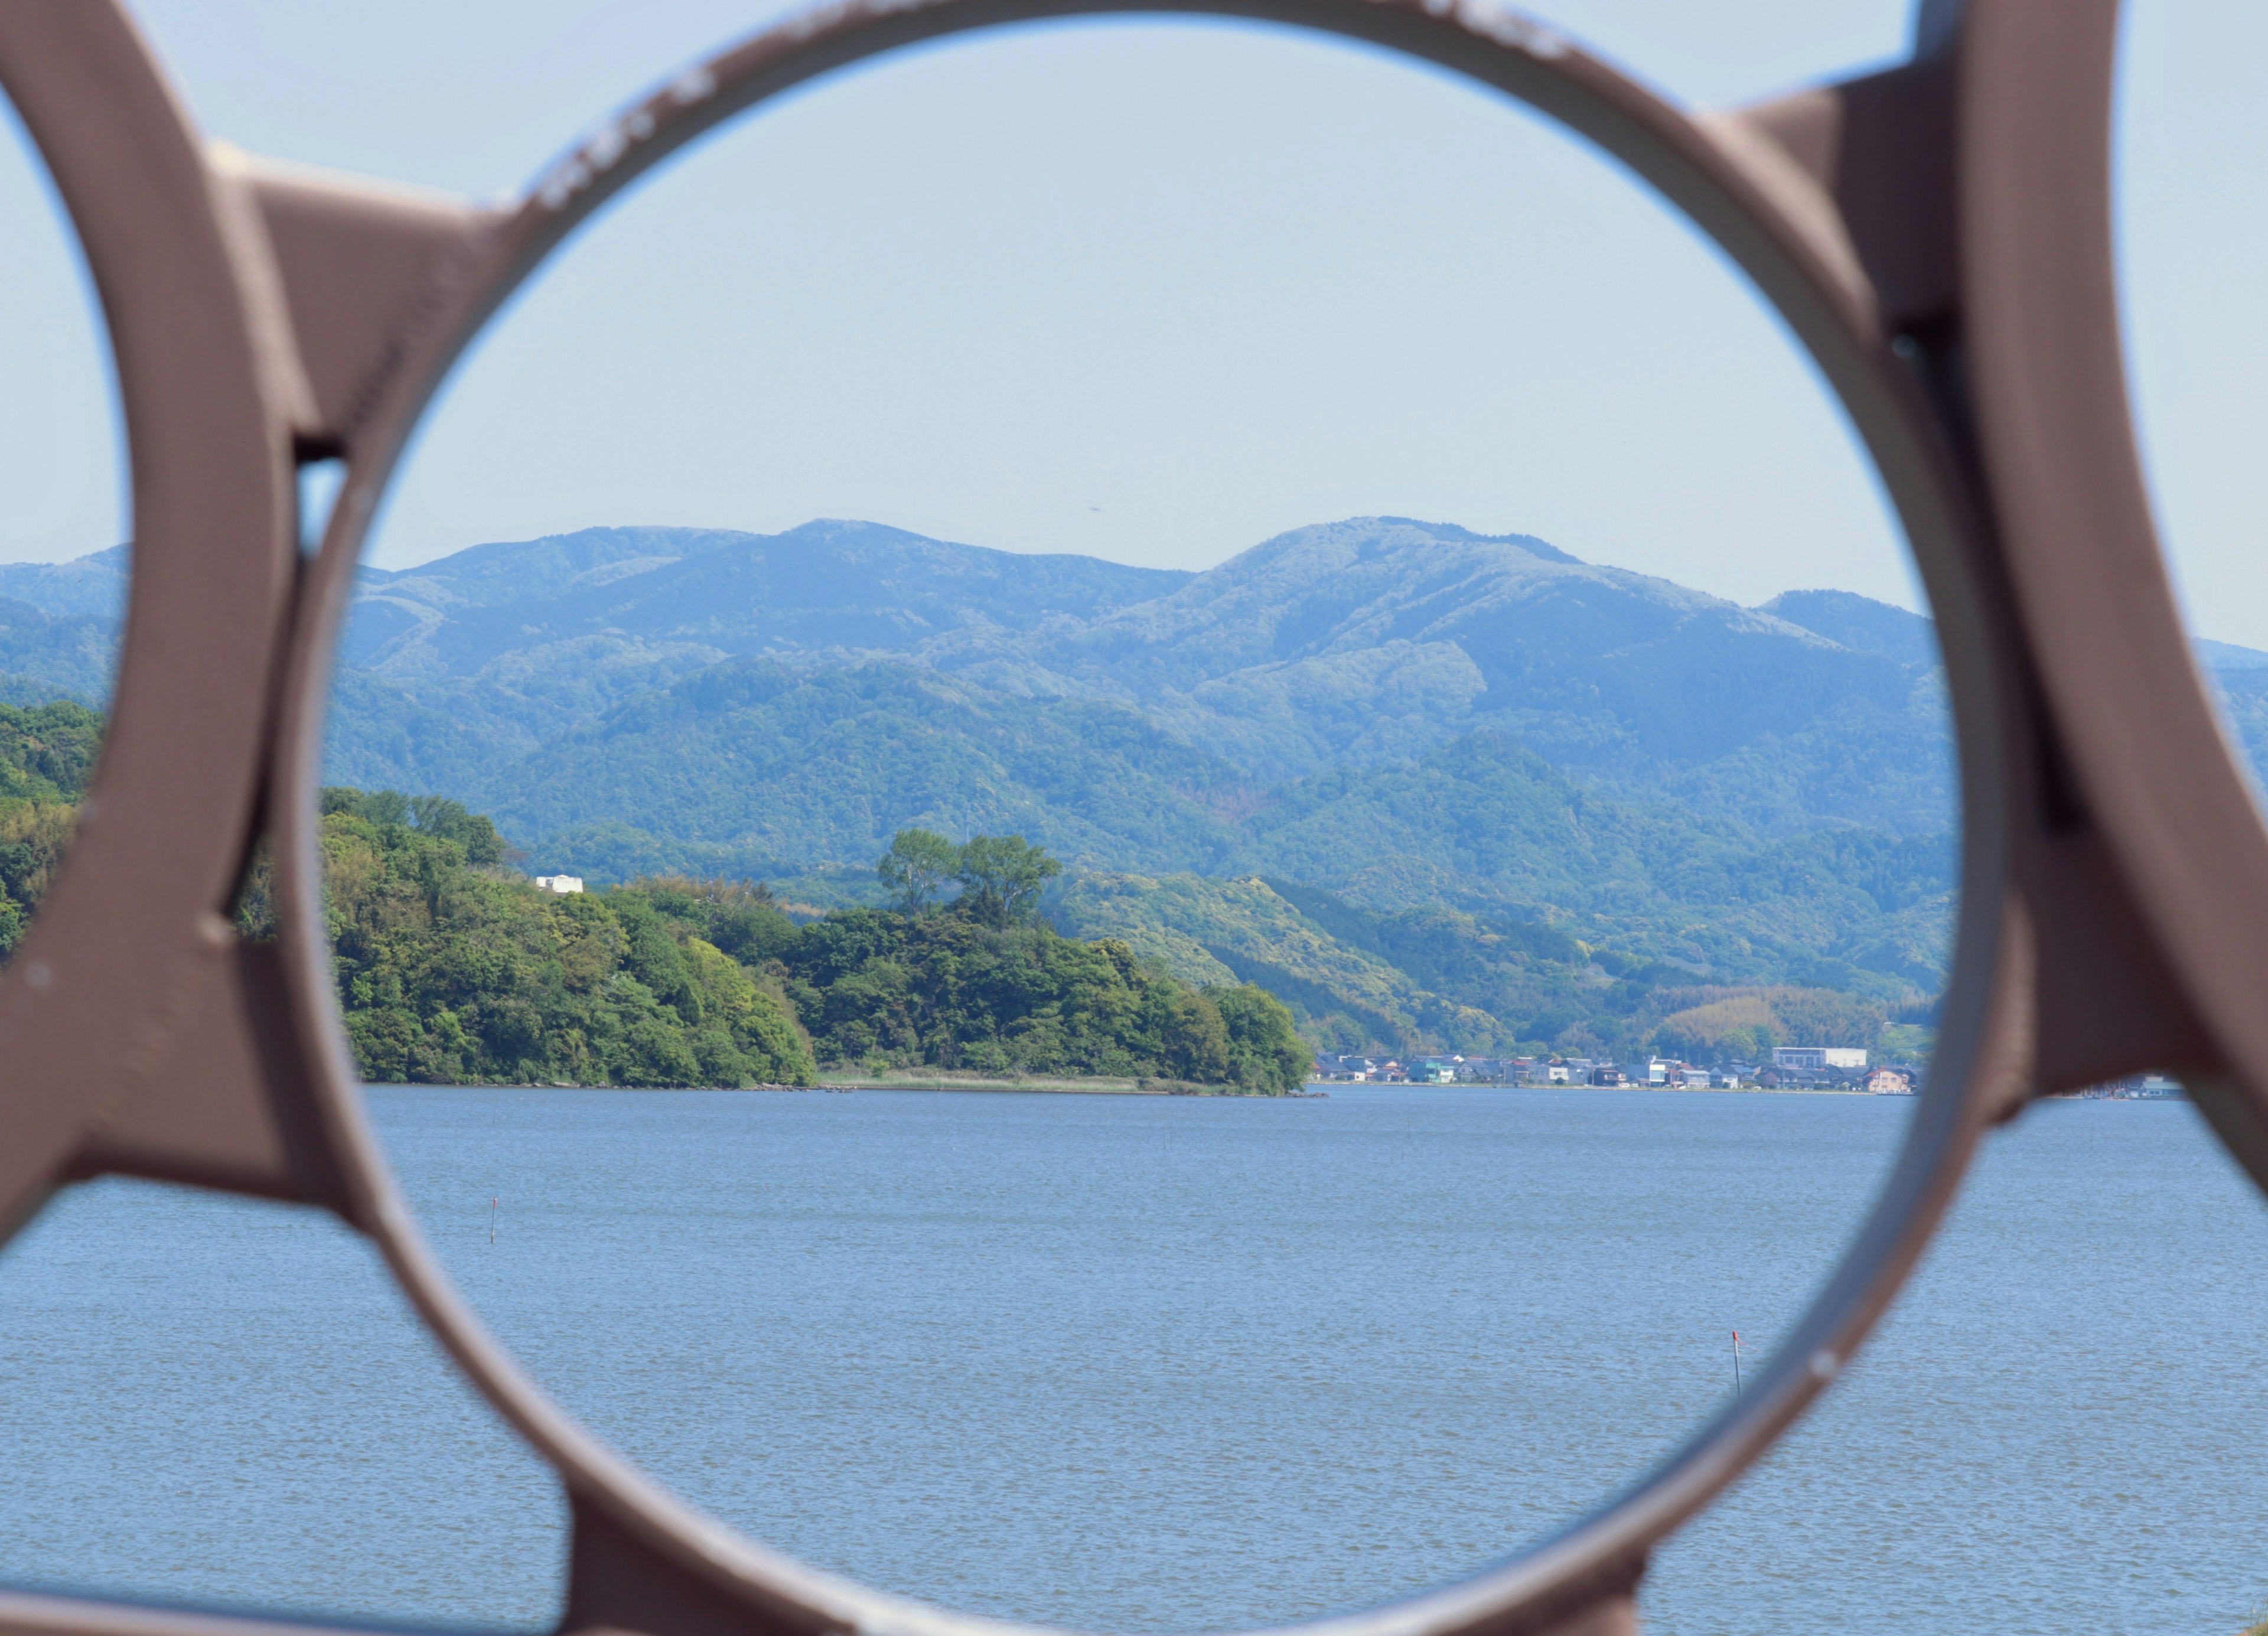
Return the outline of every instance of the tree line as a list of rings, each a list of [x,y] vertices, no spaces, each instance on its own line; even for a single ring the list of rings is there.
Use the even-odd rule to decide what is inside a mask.
[[[810,1084],[821,1066],[1130,1076],[1274,1094],[1298,1088],[1311,1059],[1285,1006],[1253,985],[1193,986],[1137,959],[1124,942],[1064,938],[1037,916],[1038,893],[1061,865],[1019,836],[976,836],[959,846],[925,831],[902,832],[876,869],[896,897],[892,908],[843,910],[799,924],[761,882],[662,876],[595,892],[556,895],[509,866],[507,846],[490,820],[446,799],[333,787],[322,792],[321,842],[329,932],[348,1033],[365,1078],[380,1081],[645,1086]],[[270,881],[256,866],[238,915],[247,936],[273,934]]]
[[[74,827],[76,810],[100,743],[105,720],[99,712],[65,699],[26,708],[0,704],[0,960],[14,952],[59,863]]]
[[[799,924],[760,882],[658,876],[600,892],[553,895],[512,867],[512,852],[491,820],[446,798],[333,786],[320,795],[327,924],[348,1035],[364,1078],[379,1081],[641,1086],[811,1084],[821,1065],[1129,1076],[1269,1094],[1297,1089],[1311,1059],[1285,1006],[1253,984],[1191,985],[1139,959],[1123,940],[1064,938],[1038,917],[1039,896],[1062,864],[1020,836],[976,836],[960,844],[924,829],[902,830],[875,866],[892,907],[842,910]],[[105,725],[99,712],[64,700],[26,709],[0,704],[0,959],[13,952],[66,850]],[[240,933],[253,940],[274,936],[273,866],[262,857],[248,873],[235,913]]]

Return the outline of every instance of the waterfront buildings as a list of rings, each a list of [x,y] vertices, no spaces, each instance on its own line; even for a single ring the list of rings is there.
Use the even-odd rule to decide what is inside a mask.
[[[1781,1046],[1773,1049],[1771,1064],[1775,1068],[1816,1072],[1833,1070],[1864,1070],[1867,1065],[1867,1051],[1861,1048]]]

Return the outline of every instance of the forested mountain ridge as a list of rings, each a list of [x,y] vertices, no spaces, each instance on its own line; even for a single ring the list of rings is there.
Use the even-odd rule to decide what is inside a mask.
[[[880,849],[881,824],[1029,834],[1083,871],[1274,878],[1313,883],[1380,910],[1436,903],[1548,925],[1644,960],[1673,959],[1729,982],[1782,981],[1800,969],[1873,969],[1927,989],[1940,962],[1953,861],[1948,842],[1846,826],[1783,836],[1588,787],[1508,738],[1476,733],[1408,763],[1334,770],[1267,792],[1241,781],[1236,768],[1115,705],[983,696],[953,679],[902,665],[873,665],[802,676],[762,660],[733,662],[640,699],[495,777],[498,820],[547,867],[571,867],[616,880],[652,872],[792,876]]]
[[[720,530],[601,527],[534,542],[479,546],[411,571],[366,572],[358,591],[346,658],[390,677],[471,674],[504,656],[595,636],[647,644],[697,645],[713,658],[740,654],[900,652],[954,630],[1025,630],[1058,616],[1085,620],[1166,592],[1189,576],[1076,556],[1024,555],[939,542],[876,524],[821,520],[771,537]]]
[[[799,673],[889,661],[958,678],[976,696],[1070,700],[1120,706],[1233,765],[1243,782],[1268,787],[1336,766],[1408,759],[1476,729],[1515,735],[1557,765],[1712,806],[1727,776],[1775,786],[1762,814],[1769,828],[1845,817],[1854,776],[1871,786],[1872,822],[1921,831],[1944,827],[1952,805],[1926,621],[1871,603],[1919,632],[1919,644],[1851,645],[1767,609],[1751,610],[1649,577],[1587,564],[1541,541],[1395,519],[1358,519],[1292,531],[1194,577],[1127,569],[1079,557],[1011,557],[863,525],[821,523],[769,538],[659,529],[598,530],[516,546],[484,546],[408,573],[366,580],[345,649],[362,671],[337,712],[333,773],[372,781],[460,788],[459,769],[526,755],[639,693],[732,658],[768,658]]]
[[[1491,1056],[1557,1050],[1619,1058],[1660,1049],[1699,1061],[1764,1058],[1776,1043],[1832,1043],[1926,1056],[1929,1030],[1912,1022],[1932,1010],[1921,990],[1896,976],[1822,961],[1798,967],[1798,982],[1697,983],[1691,967],[1588,944],[1535,923],[1432,907],[1384,911],[1359,907],[1317,888],[1278,880],[1089,874],[1071,879],[1053,905],[1058,920],[1085,936],[1114,938],[1193,984],[1241,981],[1261,985],[1292,1006],[1319,1050],[1451,1050]]]
[[[660,873],[773,879],[785,896],[830,908],[872,899],[865,864],[899,828],[1029,835],[1075,868],[1051,906],[1064,925],[1176,954],[1185,975],[1248,976],[1388,1041],[1642,1037],[1669,994],[1745,991],[1855,996],[1889,1013],[1933,991],[1950,923],[1954,784],[1930,622],[1844,591],[1793,590],[1754,608],[1577,557],[1540,540],[1395,518],[1359,518],[1288,531],[1201,575],[983,550],[861,522],[816,522],[777,535],[633,527],[479,546],[409,571],[363,573],[334,707],[328,772],[342,783],[446,794],[492,813],[534,865],[617,881]],[[99,696],[125,558],[122,548],[70,564],[0,567],[0,697]],[[2239,735],[2268,749],[2268,682],[2244,650],[2205,649]],[[1713,1010],[1696,1028],[1762,1027]]]
[[[1588,564],[1542,541],[1396,519],[1354,519],[1284,534],[1201,575],[954,545],[868,523],[817,522],[775,536],[690,528],[610,528],[479,546],[408,571],[364,570],[347,638],[329,771],[350,781],[472,794],[468,777],[519,760],[631,698],[732,658],[768,657],[803,673],[887,660],[956,677],[977,695],[1117,704],[1233,764],[1241,781],[1266,788],[1334,766],[1404,760],[1477,729],[1513,735],[1561,768],[1784,833],[1830,820],[1924,833],[1950,822],[1951,775],[1927,620],[1848,593],[1798,590],[1750,610],[1642,575]],[[103,698],[123,595],[127,547],[63,564],[0,564],[0,699]],[[2268,754],[2253,650],[2199,645],[2248,751]]]
[[[0,564],[0,599],[20,602],[55,617],[91,616],[114,623],[123,617],[131,547],[119,544],[75,559],[56,563],[31,562]]]
[[[0,597],[0,702],[30,705],[63,697],[91,704],[107,698],[117,651],[117,623],[90,614],[52,614],[26,602]]]
[[[600,832],[619,827],[729,852],[686,852],[685,867],[756,864],[763,874],[873,856],[897,829],[916,824],[963,834],[1002,829],[1029,835],[1082,867],[1116,859],[1129,866],[1217,868],[1233,851],[1236,832],[1226,820],[1245,788],[1236,768],[1127,708],[1096,701],[998,696],[950,675],[900,662],[876,662],[800,674],[770,660],[736,660],[631,700],[487,777],[500,822],[536,845],[604,860]]]
[[[1010,644],[976,631],[940,639],[927,651],[932,663],[1039,692],[1085,688],[1151,712],[1192,740],[1202,739],[1270,781],[1336,764],[1407,756],[1482,726],[1518,736],[1556,763],[1630,775],[1708,763],[1765,735],[1794,732],[1847,699],[1893,711],[1906,708],[1910,679],[1883,656],[1856,652],[1791,623],[1647,576],[1587,564],[1540,541],[1382,517],[1301,528],[1260,544],[1161,597],[1075,627],[1045,629]]]

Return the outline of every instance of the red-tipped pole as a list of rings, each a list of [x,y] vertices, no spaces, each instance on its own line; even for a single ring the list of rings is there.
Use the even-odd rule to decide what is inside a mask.
[[[492,1246],[496,1240],[497,1213],[498,1206],[498,1196],[492,1196],[491,1236],[490,1240]]]
[[[1735,1374],[1736,1396],[1742,1390],[1742,1385],[1740,1361],[1740,1338],[1737,1330],[1732,1330],[1733,1359]]]

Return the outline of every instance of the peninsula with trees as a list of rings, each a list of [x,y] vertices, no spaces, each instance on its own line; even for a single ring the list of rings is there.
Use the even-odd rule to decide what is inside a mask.
[[[322,844],[329,928],[348,1033],[364,1077],[374,1081],[649,1087],[809,1085],[824,1066],[874,1073],[912,1066],[995,1076],[1108,1076],[1241,1094],[1279,1094],[1298,1089],[1312,1060],[1287,1009],[1264,990],[1245,983],[1201,986],[1178,979],[1118,940],[1064,938],[1036,916],[1040,890],[1062,866],[1018,836],[978,836],[961,844],[922,829],[895,836],[877,872],[894,895],[887,907],[843,909],[799,923],[762,883],[664,875],[589,893],[549,891],[512,866],[494,822],[449,799],[337,787],[322,792]],[[238,917],[246,936],[273,935],[272,881],[264,865],[254,869]]]

